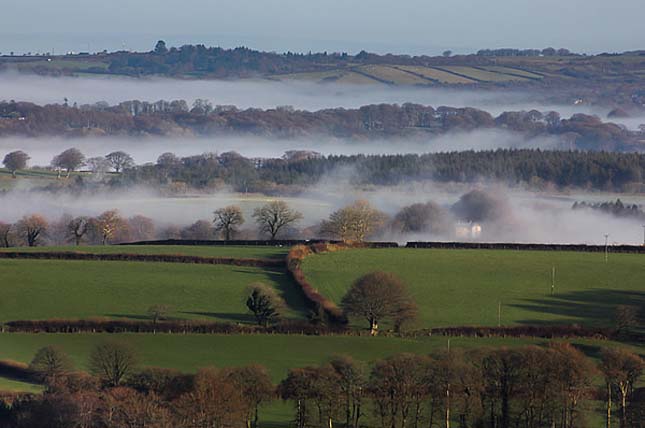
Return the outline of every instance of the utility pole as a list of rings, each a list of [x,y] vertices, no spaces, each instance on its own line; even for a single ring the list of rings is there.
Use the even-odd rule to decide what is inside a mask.
[[[609,262],[608,261],[608,240],[609,234],[606,234],[604,235],[605,239],[605,263]]]
[[[645,246],[645,225],[642,226],[644,231],[643,240],[643,246]]]

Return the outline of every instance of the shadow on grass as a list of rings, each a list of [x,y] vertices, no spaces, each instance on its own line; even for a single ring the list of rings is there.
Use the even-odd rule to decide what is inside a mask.
[[[257,282],[264,282],[268,279],[273,283],[280,296],[284,299],[289,309],[293,312],[301,317],[306,317],[308,311],[308,307],[304,296],[301,289],[297,283],[293,281],[289,273],[284,269],[266,269],[259,270],[256,268],[235,267],[233,271],[239,273],[243,273],[247,275],[259,276]]]
[[[604,289],[597,288],[553,295],[543,299],[525,299],[526,303],[512,304],[512,306],[533,312],[553,315],[563,319],[541,320],[531,319],[519,320],[523,324],[541,325],[570,324],[574,319],[577,324],[601,327],[613,327],[615,323],[615,314],[617,306],[622,305],[634,306],[638,308],[642,318],[645,314],[645,292],[620,290]],[[645,277],[643,281],[645,289]]]

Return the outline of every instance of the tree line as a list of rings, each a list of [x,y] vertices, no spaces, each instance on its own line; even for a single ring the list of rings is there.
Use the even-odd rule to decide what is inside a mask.
[[[418,428],[424,426],[475,428],[570,428],[590,426],[587,418],[598,400],[604,400],[606,426],[640,427],[645,404],[641,390],[636,389],[645,367],[642,358],[623,347],[602,349],[598,363],[594,363],[575,347],[563,342],[553,342],[545,346],[468,350],[448,349],[429,355],[397,354],[368,365],[347,356],[336,356],[320,365],[294,368],[276,385],[265,367],[259,365],[225,368],[207,367],[192,375],[157,367],[141,368],[138,352],[126,343],[109,340],[96,344],[86,361],[87,373],[78,371],[65,351],[57,346],[48,346],[38,350],[28,367],[17,367],[45,384],[45,392],[37,395],[23,395],[4,400],[0,417],[4,426],[14,428],[175,427],[245,427],[257,428],[265,418],[261,412],[273,401],[284,400],[293,406],[292,423],[296,428],[341,426],[346,427]],[[594,383],[594,378],[603,379],[601,387]]]
[[[145,185],[172,193],[181,193],[190,190],[214,190],[227,186],[238,192],[255,192],[269,194],[293,194],[312,186],[342,170],[352,171],[348,178],[351,184],[392,185],[414,181],[427,181],[469,183],[488,180],[539,190],[553,190],[571,188],[625,192],[642,192],[645,174],[645,154],[629,153],[562,151],[523,149],[519,150],[507,149],[398,155],[322,155],[313,151],[295,150],[287,152],[280,158],[247,158],[233,151],[180,157],[170,152],[162,153],[155,163],[135,165],[130,155],[122,151],[113,152],[104,157],[86,158],[78,149],[70,148],[54,157],[49,168],[57,172],[59,177],[83,168],[88,174],[75,175],[73,182],[62,182],[51,189],[69,186],[75,191],[100,187],[116,188],[134,185]],[[14,176],[21,171],[27,171],[29,154],[19,150],[6,154],[2,162]]]
[[[255,208],[251,214],[255,229],[241,229],[247,221],[242,210],[238,205],[225,206],[214,211],[212,220],[202,219],[183,227],[171,224],[160,227],[149,217],[138,215],[127,218],[114,209],[106,211],[97,216],[72,216],[64,213],[59,219],[50,222],[41,214],[26,215],[14,223],[0,222],[0,247],[26,245],[33,247],[46,244],[55,245],[107,244],[165,239],[204,240],[222,239],[228,241],[235,239],[329,239],[347,242],[361,242],[385,236],[424,233],[445,237],[458,238],[457,225],[462,223],[492,225],[504,223],[508,215],[509,208],[505,200],[485,191],[476,189],[462,195],[458,201],[448,208],[431,201],[403,206],[393,217],[376,208],[366,200],[359,199],[330,213],[328,218],[312,225],[302,227],[303,214],[282,200],[274,200]]]
[[[354,109],[337,108],[312,111],[296,110],[288,105],[266,110],[254,108],[240,110],[233,106],[213,106],[208,100],[196,100],[190,108],[184,100],[148,102],[134,100],[111,106],[104,102],[83,106],[52,104],[42,106],[26,102],[0,101],[0,136],[102,136],[106,135],[121,136],[170,136],[191,134],[201,136],[240,134],[279,138],[302,138],[322,135],[337,138],[364,140],[371,138],[394,139],[406,138],[427,139],[453,132],[494,129],[515,131],[525,138],[541,136],[556,136],[562,149],[629,151],[638,150],[640,133],[590,115],[579,113],[567,119],[554,112],[525,111],[505,112],[496,117],[485,111],[474,108],[433,107],[416,104],[373,104]]]

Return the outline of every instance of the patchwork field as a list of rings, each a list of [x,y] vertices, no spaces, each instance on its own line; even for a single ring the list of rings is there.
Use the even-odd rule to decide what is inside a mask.
[[[608,263],[604,262],[604,254],[571,252],[408,249],[371,249],[351,250],[310,256],[303,262],[303,271],[311,283],[324,295],[338,303],[354,280],[366,273],[378,270],[392,272],[403,278],[419,307],[418,327],[474,325],[493,326],[498,325],[498,307],[501,302],[501,324],[506,325],[529,324],[580,324],[592,326],[612,326],[615,307],[621,304],[645,306],[645,256],[632,254],[610,254]],[[552,268],[556,269],[554,294],[551,294]]]
[[[588,253],[467,250],[385,249],[360,249],[311,256],[304,260],[303,269],[308,279],[325,295],[338,302],[353,280],[364,273],[376,270],[393,271],[405,280],[420,307],[420,327],[473,324],[496,325],[498,302],[502,302],[502,324],[541,323],[582,323],[592,325],[609,325],[617,303],[644,304],[645,298],[642,283],[645,273],[644,256],[611,254],[606,265],[603,254]],[[243,290],[250,283],[260,281],[275,287],[287,300],[290,318],[304,318],[306,313],[302,295],[284,270],[276,269],[169,263],[0,259],[0,321],[24,319],[108,317],[113,318],[146,319],[147,308],[154,304],[168,304],[174,307],[171,317],[236,322],[252,322],[243,303]],[[367,364],[397,353],[429,354],[447,348],[449,339],[439,336],[412,338],[353,336],[323,336],[251,334],[239,335],[159,334],[46,334],[0,333],[0,359],[28,363],[39,348],[56,344],[70,355],[78,369],[86,371],[89,352],[107,338],[129,343],[137,352],[141,367],[158,366],[193,372],[206,366],[227,367],[256,363],[266,366],[275,382],[283,379],[290,368],[320,364],[339,354],[349,355]],[[205,256],[283,258],[288,248],[241,246],[84,246],[80,247],[42,247],[23,251],[80,251],[96,253],[177,254]],[[546,345],[549,340],[533,338],[471,338],[455,337],[450,339],[450,349],[534,345]],[[261,427],[286,427],[293,418],[293,403],[276,401],[260,410]],[[597,358],[601,349],[608,346],[625,346],[644,355],[644,348],[610,341],[576,339],[570,341],[591,358]],[[0,377],[0,391],[40,392],[41,386]],[[588,409],[593,421],[602,421],[602,403],[590,401]],[[556,266],[556,292],[551,296],[551,270]]]

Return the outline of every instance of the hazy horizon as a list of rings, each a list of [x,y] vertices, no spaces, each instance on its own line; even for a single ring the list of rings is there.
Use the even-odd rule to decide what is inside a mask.
[[[294,0],[239,1],[235,2],[187,0],[179,7],[150,0],[101,2],[94,0],[60,0],[56,2],[41,0],[25,0],[4,5],[0,20],[0,53],[88,51],[96,52],[108,49],[150,50],[157,39],[164,39],[169,45],[196,44],[229,47],[245,45],[257,49],[271,51],[342,51],[355,53],[363,49],[379,53],[439,54],[447,48],[457,53],[468,53],[484,48],[525,48],[564,47],[583,53],[615,52],[639,49],[638,40],[645,40],[645,28],[640,24],[639,0],[625,0],[612,4],[599,0],[571,0],[565,3],[554,0],[546,0],[538,4],[527,0],[497,0],[494,4],[470,0],[461,0],[435,4],[431,7],[419,0],[396,3],[380,0],[349,2],[330,0],[319,6]],[[590,38],[584,28],[606,28],[602,39]],[[24,29],[28,21],[30,32]]]

